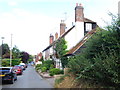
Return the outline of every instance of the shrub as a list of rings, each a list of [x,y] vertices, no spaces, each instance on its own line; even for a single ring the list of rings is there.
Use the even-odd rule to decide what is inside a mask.
[[[36,70],[40,70],[42,65],[43,64],[37,64],[35,67]]]
[[[61,70],[57,68],[54,68],[49,71],[50,75],[51,76],[59,74],[63,74],[63,70]]]
[[[47,61],[43,61],[42,67],[46,67],[48,71],[50,68],[51,64],[53,64],[53,61],[51,60],[45,60]]]
[[[46,67],[42,67],[41,70],[41,72],[46,72],[47,70],[47,68]]]

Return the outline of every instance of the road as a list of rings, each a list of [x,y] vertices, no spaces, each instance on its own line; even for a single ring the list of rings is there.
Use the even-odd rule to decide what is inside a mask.
[[[35,70],[33,66],[28,66],[28,67],[23,73],[23,75],[18,75],[17,78],[18,76],[17,82],[16,80],[14,84],[4,84],[3,83],[2,88],[53,88],[53,86],[47,81],[40,76]]]

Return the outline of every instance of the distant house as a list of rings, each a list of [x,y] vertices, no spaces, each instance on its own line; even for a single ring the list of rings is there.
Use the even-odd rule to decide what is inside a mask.
[[[35,60],[35,64],[37,65],[38,64],[42,64],[42,60],[41,62],[42,57],[42,53],[41,52],[37,54]]]
[[[53,59],[56,63],[56,68],[61,68],[62,64],[61,66],[61,61],[58,59],[56,57],[54,49],[53,49],[56,43],[56,41],[62,38],[64,38],[67,42],[68,47],[67,50],[70,50],[66,53],[66,57],[68,55],[76,54],[80,52],[80,49],[85,42],[89,39],[96,30],[97,24],[97,23],[89,19],[84,17],[84,9],[82,5],[77,3],[75,9],[75,25],[74,25],[70,28],[67,30],[65,30],[66,26],[65,22],[62,20],[60,24],[60,35],[58,38],[58,33],[55,34],[55,39],[54,41],[54,36],[52,35],[50,35],[49,40],[50,43],[49,46],[46,47],[42,52],[43,52],[43,56],[45,60],[49,59]]]

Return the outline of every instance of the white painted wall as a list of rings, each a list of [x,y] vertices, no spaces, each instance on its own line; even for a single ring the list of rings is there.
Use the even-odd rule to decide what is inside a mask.
[[[84,36],[84,22],[76,22],[75,27],[76,28],[72,28],[74,29],[68,33],[65,37],[65,40],[67,41],[68,49],[67,47],[68,50],[72,48],[74,46],[81,40],[82,40],[82,39]]]
[[[50,50],[50,55],[54,54],[53,53],[53,47],[51,47]]]

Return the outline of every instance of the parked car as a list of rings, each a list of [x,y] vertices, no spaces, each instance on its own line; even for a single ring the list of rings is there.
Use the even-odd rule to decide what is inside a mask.
[[[27,64],[23,63],[20,63],[19,65],[24,67],[23,69],[24,71],[27,67]]]
[[[16,79],[17,81],[17,75],[14,70],[13,67],[0,67],[0,79],[3,81],[7,81],[11,84],[13,84]]]
[[[16,65],[13,67],[17,75],[22,75],[23,71],[23,70],[22,66]]]
[[[25,69],[24,65],[17,65],[19,66],[23,69],[21,70],[25,70]]]

